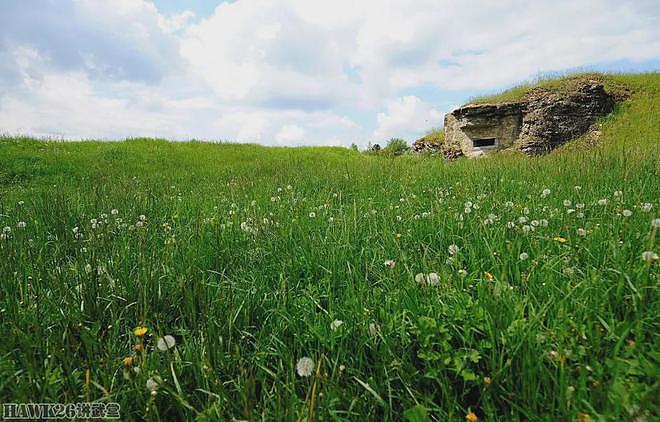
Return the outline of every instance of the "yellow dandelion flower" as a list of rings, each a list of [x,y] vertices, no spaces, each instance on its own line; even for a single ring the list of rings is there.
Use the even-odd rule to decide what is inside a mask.
[[[483,379],[484,384],[486,385],[490,385],[492,382],[491,378],[487,376],[486,375]]]
[[[478,421],[478,417],[477,416],[474,412],[470,411],[466,416],[465,419],[469,422],[476,422]]]
[[[578,422],[588,422],[590,418],[588,413],[579,412],[577,418]]]
[[[145,335],[147,333],[148,329],[147,327],[137,327],[136,329],[135,327],[134,333],[137,337],[141,337]]]
[[[484,272],[484,276],[487,281],[493,281],[494,279],[494,277],[492,273],[488,272]]]
[[[560,236],[557,236],[552,239],[560,243],[566,243],[567,241],[566,239]]]
[[[133,358],[131,356],[127,356],[123,358],[123,364],[128,367],[128,366],[132,366],[133,362]]]

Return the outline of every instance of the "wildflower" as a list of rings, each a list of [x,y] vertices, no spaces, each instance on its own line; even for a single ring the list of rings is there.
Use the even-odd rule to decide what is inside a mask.
[[[630,217],[632,215],[632,211],[627,209],[626,209],[622,211],[623,216],[626,217]]]
[[[657,218],[652,221],[652,227],[656,228],[660,228],[660,218]]]
[[[389,269],[393,269],[395,266],[395,261],[391,260],[386,260],[384,263],[385,266]]]
[[[298,360],[296,366],[296,370],[299,376],[304,377],[308,377],[312,374],[314,366],[314,362],[311,358],[307,357],[303,357]]]
[[[653,263],[653,262],[658,260],[659,259],[657,254],[651,251],[644,251],[641,256],[642,260],[647,261],[645,262]]]
[[[148,390],[152,392],[152,395],[158,388],[158,382],[153,378],[149,378],[146,382],[146,386]]]
[[[589,414],[583,412],[579,412],[581,413],[578,413],[577,420],[579,422],[588,422],[590,418]]]
[[[527,225],[523,225],[522,228],[523,233],[527,234],[528,233],[532,230],[533,230],[533,226]]]
[[[94,229],[98,227],[98,220],[96,219],[91,219],[90,222],[93,229],[94,227]]]
[[[578,228],[577,231],[578,236],[583,237],[587,236],[586,235],[586,230],[583,228]]]
[[[2,233],[5,234],[10,234],[11,232],[11,227],[7,226],[6,226],[2,229]]]
[[[144,215],[139,215],[138,219],[140,219],[138,220],[142,222],[146,221],[146,216]]]
[[[483,379],[484,384],[486,385],[490,385],[492,382],[491,378],[487,376],[486,375]]]
[[[462,269],[461,268],[458,272],[459,276],[463,278],[468,274],[466,270]]]
[[[125,366],[129,367],[133,365],[133,358],[130,356],[125,356],[122,361]]]
[[[492,273],[488,272],[484,272],[484,276],[487,281],[493,281],[494,279],[494,277]]]
[[[174,337],[170,335],[165,335],[167,336],[162,337],[157,340],[157,348],[161,351],[166,351],[172,348],[176,345],[176,341]]]
[[[623,193],[623,192],[619,190],[614,192],[614,196],[618,198],[622,197]]]
[[[148,329],[147,327],[136,327],[134,331],[135,336],[140,337],[144,336],[147,333]]]
[[[554,239],[552,240],[554,240],[560,243],[566,243],[567,241],[566,239],[560,236],[556,236],[552,238]]]
[[[515,227],[515,222],[509,221],[511,222],[507,222],[507,228],[511,229]]]
[[[514,206],[514,203],[510,201],[507,201],[505,204],[506,207],[511,208]]]
[[[573,188],[577,191],[581,190],[583,188],[580,186],[576,186]]]
[[[20,221],[17,223],[17,227],[20,228],[25,228],[26,226],[26,222],[22,221]]]
[[[426,282],[426,278],[424,274],[423,273],[419,273],[415,276],[415,280],[418,284],[423,286]]]
[[[310,212],[309,215],[310,218],[314,218],[316,217],[316,213],[314,212]]]
[[[527,260],[529,256],[526,252],[522,252],[519,256],[519,259],[522,261]]]
[[[518,218],[518,222],[519,224],[523,224],[527,222],[528,220],[528,218],[524,216],[522,216]]]
[[[570,207],[572,203],[570,200],[567,199],[563,201],[563,205],[566,207]]]
[[[334,331],[338,330],[343,323],[343,322],[344,321],[335,319],[335,320],[331,322],[330,327],[332,331]]]
[[[469,422],[476,422],[478,421],[478,417],[477,416],[474,412],[470,411],[466,416],[465,419]]]
[[[541,196],[544,197],[548,197],[546,196],[550,195],[551,191],[547,188],[543,190]]]
[[[542,219],[540,222],[541,226],[543,227],[547,227],[548,225],[548,220],[546,219]]]
[[[368,327],[369,335],[373,338],[377,336],[380,331],[380,329],[379,325],[373,322],[371,323],[370,323]]]
[[[112,209],[111,212],[112,215],[116,215],[118,214],[118,210],[116,209]]]
[[[604,199],[599,199],[597,202],[598,205],[603,206],[607,205],[607,199],[603,198]]]
[[[652,204],[650,203],[643,203],[640,208],[644,212],[649,212],[652,208]]]
[[[448,247],[448,251],[450,255],[454,255],[458,253],[459,252],[459,248],[457,245],[453,244]]]
[[[437,273],[429,273],[427,277],[428,284],[432,286],[437,285],[439,282],[439,277]]]

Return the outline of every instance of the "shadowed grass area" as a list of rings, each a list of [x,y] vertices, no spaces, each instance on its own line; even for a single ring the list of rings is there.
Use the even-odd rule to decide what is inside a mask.
[[[579,141],[545,157],[526,158],[513,153],[450,163],[431,157],[378,158],[339,148],[266,148],[261,146],[136,140],[121,142],[48,142],[13,137],[0,140],[0,230],[0,282],[0,398],[2,402],[78,402],[96,400],[120,403],[122,419],[295,420],[309,416],[313,396],[314,419],[402,419],[463,420],[468,412],[496,420],[575,420],[579,412],[612,420],[658,417],[658,268],[656,239],[659,201],[658,116],[660,74],[606,76],[631,87],[634,93],[604,123],[598,148],[582,149]],[[314,359],[312,377],[296,374],[296,362],[304,356]],[[171,350],[158,350],[158,338],[172,335],[177,343]],[[133,333],[138,326],[148,327],[143,338]]]

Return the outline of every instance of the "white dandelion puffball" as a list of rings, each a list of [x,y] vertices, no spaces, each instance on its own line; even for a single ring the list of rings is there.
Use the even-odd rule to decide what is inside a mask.
[[[622,211],[622,213],[624,217],[629,217],[633,215],[631,214],[633,214],[631,210],[626,209]]]
[[[419,273],[415,276],[415,280],[418,284],[423,285],[426,283],[426,278],[424,274],[423,273]]]
[[[439,284],[439,277],[437,273],[429,273],[427,277],[427,281],[430,286],[433,286]]]
[[[26,226],[26,222],[22,221],[20,221],[17,223],[17,227],[20,228],[25,228]]]
[[[657,218],[653,220],[652,225],[655,228],[660,228],[660,218]]]
[[[316,217],[316,213],[314,212],[310,212],[309,215],[310,218],[314,218]]]
[[[448,247],[448,251],[450,255],[454,255],[458,253],[460,249],[459,248],[457,245],[453,244]]]
[[[379,325],[373,322],[371,323],[370,323],[368,328],[369,334],[372,338],[377,336],[380,330],[380,329]]]
[[[607,205],[607,199],[599,199],[597,203],[599,204],[597,205],[603,206]]]
[[[530,257],[529,256],[526,252],[522,252],[519,256],[519,259],[522,261],[526,260]]]
[[[652,208],[652,204],[650,203],[643,203],[641,206],[642,211],[645,212],[649,212]]]
[[[386,260],[384,263],[385,266],[389,269],[391,269],[395,267],[395,261],[391,260]]]
[[[153,378],[149,378],[146,382],[146,386],[149,391],[153,392],[157,390],[158,388],[158,382]]]
[[[335,320],[331,322],[330,327],[332,331],[335,331],[340,328],[340,327],[343,323],[343,321],[341,320],[335,319]]]
[[[311,358],[307,357],[303,357],[297,361],[296,368],[297,374],[302,377],[307,377],[311,376],[314,368],[314,362]]]
[[[657,254],[651,251],[646,251],[642,253],[641,258],[645,261],[651,263],[658,260],[659,258]]]
[[[577,231],[578,236],[582,237],[586,236],[586,230],[583,228],[578,228]]]
[[[157,342],[157,348],[161,351],[166,351],[172,348],[176,345],[176,341],[174,337],[170,335],[165,335],[165,336],[158,339]]]
[[[542,197],[548,197],[546,196],[550,195],[551,191],[547,188],[542,191]]]

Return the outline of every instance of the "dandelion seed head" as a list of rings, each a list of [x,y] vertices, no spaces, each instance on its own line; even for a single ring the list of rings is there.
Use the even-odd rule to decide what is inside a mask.
[[[336,319],[331,322],[330,327],[332,331],[335,331],[339,329],[343,323],[343,321],[341,320]]]
[[[303,357],[298,360],[296,366],[296,370],[298,375],[302,377],[308,377],[312,375],[314,367],[314,362],[311,358],[307,357]]]
[[[644,251],[641,255],[642,260],[646,261],[647,262],[652,263],[658,260],[659,258],[657,254],[652,251]]]
[[[158,350],[163,351],[167,351],[171,349],[176,345],[176,341],[174,337],[170,335],[165,335],[157,340],[157,346]]]

